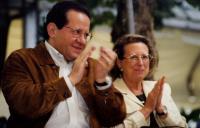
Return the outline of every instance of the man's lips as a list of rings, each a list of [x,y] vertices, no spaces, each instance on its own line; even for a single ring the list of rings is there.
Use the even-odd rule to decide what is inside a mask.
[[[72,46],[75,50],[80,52],[84,49],[82,47],[78,46]]]

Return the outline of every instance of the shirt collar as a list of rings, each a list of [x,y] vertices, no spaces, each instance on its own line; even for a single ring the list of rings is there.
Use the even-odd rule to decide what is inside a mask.
[[[67,63],[67,62],[62,54],[58,51],[46,41],[45,40],[45,45],[47,49],[47,50],[52,58],[56,65],[60,67],[61,66],[64,64],[68,64],[71,65],[74,63],[72,62]]]

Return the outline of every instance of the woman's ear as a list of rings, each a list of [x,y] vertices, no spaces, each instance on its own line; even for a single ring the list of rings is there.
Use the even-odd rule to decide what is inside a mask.
[[[118,67],[120,70],[121,71],[123,71],[122,66],[122,60],[120,60],[117,58],[116,62]]]
[[[54,23],[49,23],[47,26],[47,30],[49,37],[54,37],[56,33],[57,27]]]

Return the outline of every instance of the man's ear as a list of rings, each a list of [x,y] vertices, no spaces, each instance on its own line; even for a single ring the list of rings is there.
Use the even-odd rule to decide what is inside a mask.
[[[47,30],[49,37],[54,37],[56,33],[57,27],[55,24],[56,23],[49,23],[47,26]]]

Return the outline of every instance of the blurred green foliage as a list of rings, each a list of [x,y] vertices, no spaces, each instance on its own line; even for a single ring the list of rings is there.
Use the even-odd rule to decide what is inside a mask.
[[[119,4],[121,3],[120,0],[82,0],[76,0],[86,5],[91,11],[92,17],[94,17],[91,24],[92,28],[96,25],[102,24],[106,24],[110,26],[112,26],[117,14],[115,14],[112,12],[113,10],[117,11],[117,6],[121,6]],[[162,18],[170,16],[172,16],[172,14],[170,10],[176,3],[174,0],[149,0],[146,2],[149,2],[151,7],[151,13],[154,19],[154,24],[156,24],[155,29],[163,28],[162,27]],[[134,12],[137,13],[138,4],[138,0],[133,0],[133,2]],[[99,7],[105,10],[101,12],[103,13],[95,13],[95,9],[97,8]],[[120,12],[115,12],[118,13]],[[121,20],[123,20],[122,18]]]
[[[110,26],[112,26],[112,25],[117,14],[115,14],[120,12],[117,12],[117,6],[119,6],[120,0],[75,0],[87,6],[89,9],[93,18],[91,24],[91,28],[92,28],[96,25],[106,24]],[[152,9],[151,13],[154,19],[154,24],[156,24],[155,28],[158,29],[158,28],[162,28],[162,22],[161,22],[163,17],[167,17],[172,15],[171,11],[170,10],[175,4],[176,2],[173,0],[149,0],[152,4],[150,5]],[[139,0],[133,0],[134,11],[137,13],[137,1]],[[58,1],[62,1],[60,0],[47,0],[51,2]],[[194,0],[192,1],[197,1],[198,3],[198,0]],[[116,13],[113,13],[113,11],[116,11]],[[121,20],[123,20],[122,18]]]
[[[187,0],[189,3],[195,7],[197,7],[200,11],[200,0]]]
[[[171,8],[177,3],[173,0],[155,0],[152,11],[152,15],[154,19],[154,24],[157,24],[155,25],[154,26],[155,29],[159,29],[163,27],[162,20],[163,18],[168,17],[173,15],[171,11]]]
[[[113,23],[115,18],[116,18],[116,14],[113,13],[114,10],[117,11],[117,7],[120,0],[75,0],[87,6],[89,9],[93,18],[91,24],[91,28],[92,28],[96,25],[106,24],[110,26],[112,26]],[[170,9],[175,5],[178,5],[179,1],[177,0],[149,0],[150,2],[154,4],[149,5],[152,6],[151,9],[151,13],[154,19],[155,29],[159,29],[162,28],[163,24],[162,23],[162,18],[171,16],[174,14],[172,14]],[[189,3],[196,7],[199,7],[200,9],[200,0],[187,0]],[[133,0],[134,8],[134,10],[137,10],[137,1],[139,0]],[[63,0],[48,0],[50,2],[61,1]],[[97,7],[100,11],[100,12],[97,11]],[[120,12],[115,12],[118,13]],[[122,18],[121,20],[123,20]],[[137,14],[137,11],[136,12]]]
[[[115,10],[116,10],[117,2],[116,4],[117,0],[75,0],[87,6],[88,7],[93,18],[91,24],[91,28],[92,28],[96,25],[106,24],[110,26],[113,24],[113,20],[115,19],[115,16],[112,11]]]

